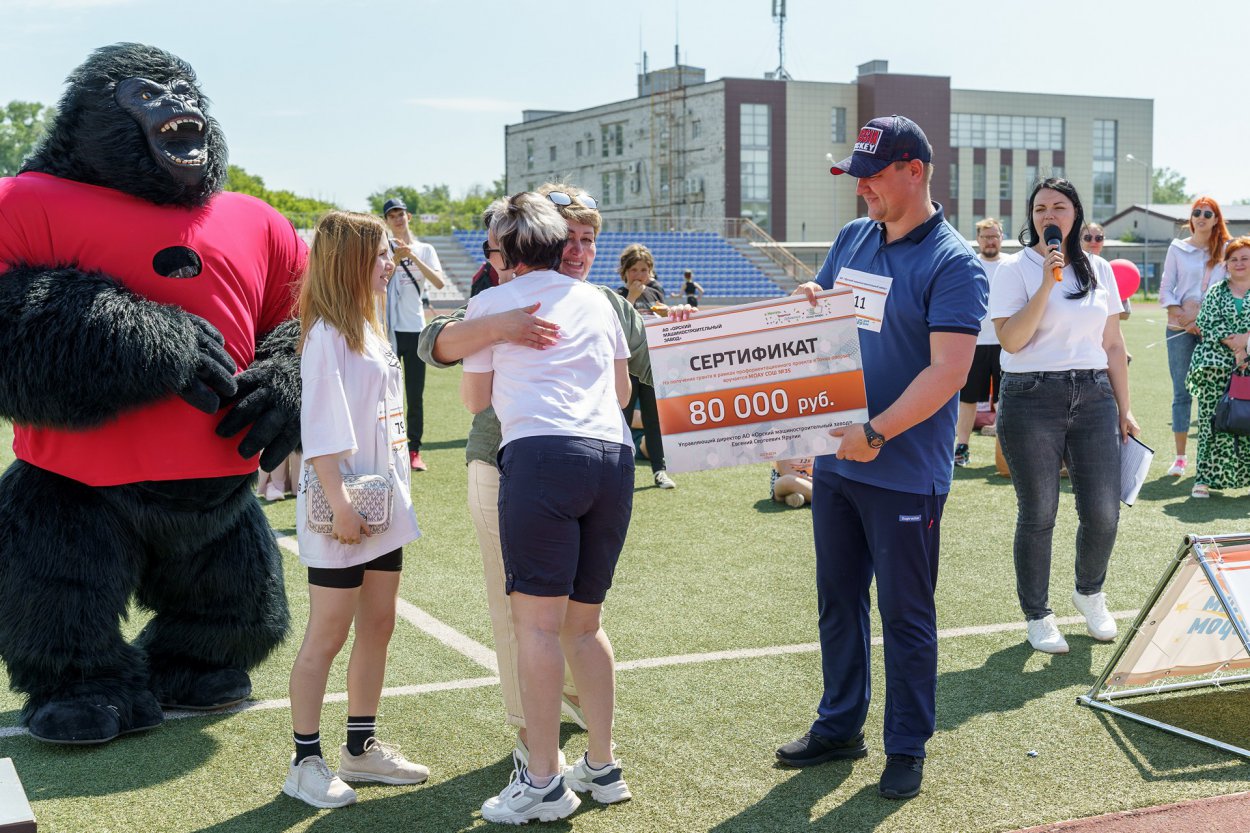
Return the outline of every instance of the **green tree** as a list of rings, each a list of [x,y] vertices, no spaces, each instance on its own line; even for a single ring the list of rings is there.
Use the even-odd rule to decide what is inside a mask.
[[[446,235],[457,229],[469,229],[480,228],[482,211],[495,199],[503,195],[503,178],[494,181],[489,189],[474,184],[461,198],[452,198],[448,185],[425,186],[419,189],[404,184],[386,188],[369,195],[368,200],[371,212],[380,213],[386,200],[395,197],[402,198],[412,216],[411,226],[417,235]]]
[[[271,190],[265,187],[263,179],[259,176],[248,172],[238,165],[228,165],[226,190],[247,194],[267,202],[290,220],[298,228],[313,228],[318,218],[327,211],[337,208],[334,204],[313,198],[299,196],[288,190]]]
[[[1187,204],[1192,200],[1192,196],[1186,192],[1186,178],[1178,172],[1170,168],[1163,167],[1153,169],[1152,174],[1153,179],[1151,201],[1160,204]]]
[[[36,102],[26,102],[14,100],[0,109],[0,176],[11,176],[17,174],[23,160],[31,151],[55,116],[55,109]]]

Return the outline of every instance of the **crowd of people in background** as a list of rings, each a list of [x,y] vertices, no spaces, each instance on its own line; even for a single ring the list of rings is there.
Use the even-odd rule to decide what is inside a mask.
[[[689,269],[671,295],[659,284],[652,252],[636,243],[619,252],[619,287],[587,284],[602,223],[595,199],[571,184],[552,183],[492,203],[481,219],[488,233],[466,307],[431,318],[426,287],[446,282],[433,247],[415,238],[403,200],[389,199],[379,218],[334,212],[319,227],[301,299],[305,453],[261,484],[261,497],[278,500],[302,478],[296,520],[312,605],[308,628],[290,679],[295,744],[285,792],[321,808],[354,802],[351,779],[420,784],[429,772],[378,739],[376,716],[404,546],[420,536],[407,477],[428,467],[421,454],[425,368],[463,365],[461,396],[473,418],[466,445],[468,509],[478,535],[506,719],[516,730],[513,779],[481,806],[484,819],[509,823],[565,818],[580,805],[579,792],[607,805],[631,798],[613,738],[614,659],[601,614],[631,519],[636,459],[648,461],[656,488],[677,488],[667,471],[644,327],[649,318],[694,316],[705,293]],[[899,115],[871,120],[854,153],[831,170],[854,178],[868,214],[842,229],[815,281],[795,289],[813,302],[847,267],[891,276],[889,326],[859,334],[870,420],[835,430],[837,454],[772,464],[769,497],[793,508],[812,505],[824,691],[811,730],[775,751],[781,765],[800,767],[865,756],[870,669],[869,589],[874,579],[884,629],[886,698],[881,796],[905,800],[921,790],[927,742],[935,730],[936,610],[940,523],[955,468],[972,466],[971,435],[987,412],[1001,465],[1018,497],[1013,559],[1028,641],[1038,652],[1067,653],[1048,591],[1061,475],[1070,477],[1078,516],[1073,602],[1093,639],[1111,641],[1118,633],[1103,590],[1119,525],[1120,446],[1140,431],[1132,412],[1122,320],[1132,311],[1102,253],[1106,230],[1087,219],[1076,187],[1062,177],[1039,180],[1030,193],[1018,251],[1005,255],[1003,223],[989,216],[976,223],[976,251],[949,225],[929,194],[933,150],[919,125]],[[1199,402],[1194,497],[1250,484],[1250,446],[1211,429],[1211,415],[1234,374],[1245,372],[1250,352],[1250,236],[1230,240],[1217,202],[1204,196],[1194,202],[1187,237],[1172,241],[1158,297],[1166,311],[1175,458],[1167,474],[1186,475],[1193,398]],[[329,667],[353,625],[347,734],[335,773],[320,748],[320,704]],[[375,529],[356,511],[349,488],[360,474],[389,482],[390,526]],[[589,732],[586,753],[570,767],[558,743],[561,711]],[[311,532],[306,491],[316,480],[335,511],[331,533]]]

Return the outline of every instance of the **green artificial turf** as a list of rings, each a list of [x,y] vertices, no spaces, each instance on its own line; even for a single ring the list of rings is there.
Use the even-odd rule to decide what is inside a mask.
[[[1030,651],[1020,629],[943,638],[939,654],[938,732],[930,743],[924,791],[909,803],[877,798],[883,708],[880,647],[873,647],[876,697],[865,728],[871,752],[867,759],[797,771],[773,766],[773,748],[808,729],[820,691],[819,654],[811,651],[620,670],[617,738],[635,800],[606,810],[589,801],[556,831],[995,831],[1115,810],[1250,789],[1250,769],[1238,758],[1075,705],[1115,650],[1069,626],[1070,655],[1053,657]],[[0,738],[0,757],[13,757],[44,832],[460,830],[483,826],[476,809],[508,781],[513,735],[504,723],[497,686],[474,684],[468,688],[388,695],[381,706],[382,734],[433,770],[429,784],[419,787],[364,786],[356,807],[319,812],[280,794],[291,738],[287,711],[270,703],[242,713],[169,720],[162,728],[92,748],[53,748],[22,735]],[[810,510],[781,507],[768,501],[765,465],[675,476],[677,491],[655,490],[646,464],[640,464],[632,527],[604,616],[620,662],[738,649],[810,645],[816,638]],[[1113,610],[1136,609],[1154,586],[1184,533],[1242,532],[1250,504],[1242,491],[1189,501],[1192,475],[1178,482],[1164,474],[1171,461],[1170,398],[1161,313],[1144,303],[1125,326],[1131,351],[1134,409],[1157,458],[1137,506],[1125,509],[1106,588]],[[491,644],[479,552],[465,505],[464,437],[469,420],[457,400],[458,371],[430,371],[427,387],[425,457],[431,470],[411,478],[423,539],[406,548],[401,597],[477,642]],[[974,436],[971,467],[958,470],[944,518],[938,611],[940,629],[1020,622],[1011,556],[1016,499],[1010,482],[993,473],[993,439]],[[1250,689],[1183,694],[1127,704],[1138,712],[1248,746]],[[386,686],[397,687],[480,679],[491,672],[403,621],[392,642]],[[308,610],[303,574],[294,556],[285,552],[293,636],[253,674],[256,701],[281,700]],[[1059,616],[1075,615],[1070,602],[1075,514],[1066,481],[1055,542],[1051,600]],[[322,730],[331,765],[344,734],[345,703],[328,703]],[[293,534],[295,504],[290,500],[265,506],[275,530]],[[0,728],[16,725],[19,696],[0,691]],[[565,750],[571,759],[585,750],[584,734],[565,723]],[[331,672],[330,692],[344,692],[345,654]],[[145,616],[136,610],[124,630],[136,633]]]

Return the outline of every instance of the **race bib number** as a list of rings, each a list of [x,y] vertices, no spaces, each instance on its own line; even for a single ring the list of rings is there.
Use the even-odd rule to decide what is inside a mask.
[[[407,444],[407,434],[406,423],[403,410],[401,406],[383,401],[378,404],[378,419],[384,423],[390,446],[393,449]]]
[[[892,278],[859,271],[848,268],[842,268],[833,286],[848,289],[853,293],[855,312],[858,328],[880,333],[884,321],[886,303],[892,284]]]

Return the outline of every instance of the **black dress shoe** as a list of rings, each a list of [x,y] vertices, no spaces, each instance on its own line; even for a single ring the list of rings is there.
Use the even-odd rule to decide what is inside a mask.
[[[889,754],[879,784],[879,795],[889,799],[909,799],[919,793],[923,777],[923,758],[904,754]]]
[[[780,763],[793,767],[807,767],[838,759],[857,759],[867,756],[867,750],[862,732],[850,739],[843,741],[834,741],[809,732],[803,736],[782,746],[776,750],[776,758]]]

